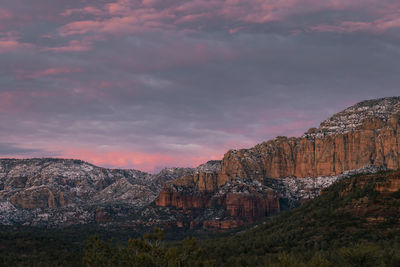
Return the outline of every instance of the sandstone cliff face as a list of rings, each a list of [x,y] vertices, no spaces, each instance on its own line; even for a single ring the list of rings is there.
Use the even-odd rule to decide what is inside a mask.
[[[258,145],[250,149],[232,150],[225,154],[222,163],[222,169],[218,176],[218,187],[232,179],[240,177],[262,180],[266,177],[272,178],[333,176],[349,170],[358,169],[368,165],[382,166],[391,169],[396,169],[400,167],[400,136],[399,132],[400,120],[400,99],[390,100],[377,102],[372,107],[370,102],[361,103],[334,116],[321,124],[320,128],[312,129],[300,138],[293,138],[279,137],[275,139]],[[371,112],[377,109],[381,112]],[[386,109],[389,113],[383,113]],[[348,120],[352,121],[350,125]]]
[[[174,188],[170,186],[165,186],[162,190],[155,202],[157,206],[165,207],[172,206],[181,209],[201,209],[205,208],[209,206],[209,195],[199,192],[194,193],[190,193],[183,191],[179,191]]]
[[[265,192],[265,194],[261,194],[255,193],[245,194],[229,193],[226,197],[224,202],[222,203],[226,205],[226,212],[228,216],[240,218],[245,218],[249,221],[256,220],[262,218],[271,213],[278,212],[280,211],[279,199],[279,195],[271,191],[272,192]]]
[[[218,205],[223,207],[225,216],[229,217],[229,223],[220,223],[225,220],[208,220],[203,222],[203,227],[218,227],[223,228],[229,225],[242,225],[263,217],[268,213],[280,211],[279,194],[273,194],[263,189],[261,194],[254,192],[266,185],[273,188],[275,193],[280,192],[287,196],[293,193],[286,189],[293,183],[298,185],[302,192],[296,194],[301,197],[296,199],[299,203],[311,196],[315,196],[321,189],[344,177],[347,171],[360,169],[360,172],[374,171],[378,168],[396,169],[400,167],[400,97],[395,97],[362,102],[343,111],[322,122],[319,128],[312,128],[301,137],[297,138],[278,137],[249,149],[231,150],[224,155],[222,162],[211,171],[198,171],[171,181],[165,186],[155,204],[161,206],[169,206],[184,210],[193,209],[209,208]],[[264,185],[254,185],[247,195],[228,192],[221,194],[217,193],[228,184],[240,180],[244,180]],[[301,178],[305,179],[305,183],[300,182]],[[277,184],[270,179],[278,180]],[[308,188],[313,191],[304,192]]]
[[[252,221],[259,219],[270,213],[278,212],[280,211],[279,200],[279,194],[271,189],[263,186],[259,183],[255,183],[248,181],[237,180],[228,183],[212,194],[203,192],[196,192],[192,194],[186,191],[171,187],[164,187],[159,196],[155,201],[156,205],[164,207],[170,206],[185,210],[190,209],[200,209],[211,208],[216,205],[224,207],[226,216],[236,217]]]
[[[165,186],[158,197],[155,202],[159,207],[173,207],[181,210],[185,213],[190,214],[189,219],[190,228],[212,228],[225,229],[232,228],[249,224],[261,219],[270,214],[275,213],[280,211],[279,193],[265,186],[257,181],[245,180],[239,179],[228,182],[213,192],[203,190],[203,192],[197,188],[193,189],[190,184],[184,184],[183,181],[189,177],[186,177],[178,182],[173,180],[169,185]]]

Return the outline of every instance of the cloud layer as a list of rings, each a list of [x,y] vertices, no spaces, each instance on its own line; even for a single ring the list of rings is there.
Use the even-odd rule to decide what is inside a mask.
[[[400,43],[400,2],[393,0],[262,0],[194,0],[190,1],[170,0],[59,0],[38,0],[33,3],[27,0],[3,2],[0,10],[0,153],[2,157],[56,156],[80,158],[100,165],[156,171],[165,166],[193,166],[210,159],[219,159],[227,149],[248,147],[278,135],[298,135],[332,114],[351,104],[369,98],[399,95]]]

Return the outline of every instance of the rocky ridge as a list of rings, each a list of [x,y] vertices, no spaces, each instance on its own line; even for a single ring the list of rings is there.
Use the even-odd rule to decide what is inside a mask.
[[[175,226],[177,221],[184,221],[180,214],[174,215],[168,208],[162,209],[151,204],[159,195],[164,184],[169,181],[187,175],[195,175],[202,171],[209,172],[219,165],[220,161],[211,161],[196,168],[165,168],[159,173],[154,175],[135,170],[126,170],[102,168],[80,160],[45,158],[38,158],[34,159],[0,159],[0,224],[7,225],[15,225],[56,227],[80,224],[99,223],[105,225],[123,223],[132,227],[160,225]]]
[[[42,158],[44,159],[0,159],[0,224],[10,225],[15,224],[53,226],[90,223],[104,220],[103,216],[107,210],[110,219],[127,217],[135,210],[148,205],[155,200],[161,190],[162,184],[157,176],[135,170],[106,169],[78,160]],[[172,170],[171,177],[164,177],[164,182],[176,176]]]
[[[199,171],[195,174],[190,174],[166,183],[155,203],[159,206],[178,208],[184,213],[196,214],[192,219],[199,221],[196,216],[200,210],[214,206],[223,209],[214,215],[214,221],[210,224],[207,220],[203,220],[203,227],[207,228],[211,225],[218,227],[224,227],[247,224],[259,219],[268,214],[279,211],[283,208],[291,208],[319,194],[321,190],[338,180],[347,177],[352,174],[374,172],[381,169],[396,169],[400,167],[400,137],[399,133],[400,119],[400,97],[394,97],[374,100],[363,101],[336,114],[322,123],[319,128],[312,128],[301,137],[297,138],[278,137],[249,149],[231,150],[225,154],[219,166],[208,172]],[[242,183],[246,185],[244,191],[238,191],[231,184],[237,185]],[[254,196],[251,201],[241,201],[245,191],[247,195]],[[240,211],[235,213],[233,219],[231,210]],[[264,203],[265,199],[269,200],[268,206]]]
[[[221,161],[210,161],[195,168],[167,168],[155,175],[133,170],[106,169],[78,160],[54,159],[28,159],[24,160],[0,159],[0,224],[57,227],[77,224],[98,223],[105,226],[118,225],[129,227],[149,226],[227,229],[253,223],[267,215],[291,208],[320,194],[321,190],[338,180],[345,178],[352,174],[375,172],[382,169],[396,169],[400,167],[400,137],[399,133],[400,119],[400,97],[364,101],[336,114],[324,122],[317,128],[312,128],[299,138],[278,137],[249,149],[231,150],[226,153]]]
[[[380,99],[363,101],[340,112],[335,114],[328,119],[322,122],[318,128],[312,128],[301,137],[309,138],[319,138],[329,135],[343,134],[354,131],[360,130],[365,120],[372,118],[381,120],[387,123],[392,116],[400,111],[400,97],[392,97],[388,98],[384,98]]]
[[[322,123],[318,129],[312,128],[302,137],[296,138],[278,137],[249,149],[231,150],[224,155],[221,172],[218,176],[218,186],[238,177],[246,177],[254,179],[295,177],[302,178],[307,177],[330,176],[338,175],[346,171],[361,168],[368,165],[382,166],[391,169],[396,169],[400,167],[400,142],[398,133],[400,116],[400,97],[364,101],[337,114]]]

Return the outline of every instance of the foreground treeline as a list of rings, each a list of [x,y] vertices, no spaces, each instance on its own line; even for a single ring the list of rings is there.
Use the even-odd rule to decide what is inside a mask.
[[[290,250],[273,253],[265,253],[263,246],[255,248],[247,244],[233,243],[229,246],[222,246],[223,242],[210,245],[217,250],[213,251],[201,247],[195,239],[185,239],[180,245],[168,246],[161,241],[162,233],[157,229],[154,234],[147,235],[143,238],[131,239],[127,246],[117,246],[111,242],[105,242],[95,237],[88,240],[86,246],[82,263],[86,266],[162,266],[174,266],[178,267],[189,266],[283,266],[314,267],[345,266],[391,266],[395,267],[400,266],[400,250],[399,243],[392,248],[387,242],[380,245],[372,243],[361,243],[339,248],[334,248],[329,250],[307,249],[301,253]],[[237,254],[245,247],[243,253]]]
[[[400,176],[400,172],[382,172],[377,174],[356,176],[339,182],[329,188],[319,197],[304,204],[298,208],[267,219],[264,223],[250,230],[240,232],[226,237],[201,239],[188,238],[179,243],[163,242],[163,232],[157,229],[151,234],[122,243],[105,237],[100,238],[95,236],[88,239],[85,244],[71,240],[67,242],[62,238],[53,240],[50,236],[41,240],[39,236],[30,236],[6,234],[0,234],[0,264],[4,266],[231,266],[396,266],[400,266],[400,190],[380,193],[376,188],[381,188]]]
[[[106,242],[102,241],[96,236],[91,237],[86,243],[83,259],[83,264],[87,266],[150,266],[212,266],[214,262],[201,259],[201,251],[195,239],[186,238],[179,246],[173,246],[167,247],[165,243],[162,241],[164,234],[161,229],[155,228],[153,234],[145,234],[143,238],[129,239],[127,246],[115,245],[112,241]]]

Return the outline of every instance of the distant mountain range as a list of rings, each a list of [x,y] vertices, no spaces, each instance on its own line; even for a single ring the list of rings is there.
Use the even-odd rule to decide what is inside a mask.
[[[356,173],[369,173],[384,169],[398,169],[400,165],[400,97],[391,97],[361,102],[338,113],[322,123],[318,128],[312,128],[299,138],[278,137],[249,149],[231,150],[226,153],[221,161],[210,161],[195,168],[168,168],[155,175],[133,170],[106,169],[78,160],[56,159],[0,159],[0,224],[53,227],[95,223],[106,226],[145,227],[157,225],[168,227],[227,229],[254,223],[269,214],[292,208],[320,194],[321,190],[342,179]]]

